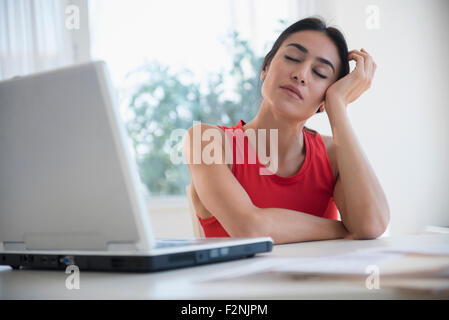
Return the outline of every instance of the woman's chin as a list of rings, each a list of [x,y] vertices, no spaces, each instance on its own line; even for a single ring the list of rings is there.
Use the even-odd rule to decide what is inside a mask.
[[[273,112],[287,118],[296,119],[304,119],[304,115],[302,111],[302,107],[300,105],[292,103],[289,101],[280,101],[277,103],[273,104],[274,108]]]

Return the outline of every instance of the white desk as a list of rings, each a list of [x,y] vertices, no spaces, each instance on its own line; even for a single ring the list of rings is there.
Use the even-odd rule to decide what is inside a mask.
[[[359,281],[343,280],[321,280],[317,278],[294,280],[285,276],[270,274],[253,275],[235,279],[210,282],[196,282],[205,274],[253,262],[254,258],[155,273],[138,274],[128,273],[80,272],[80,289],[68,290],[65,285],[68,275],[63,271],[13,270],[8,267],[0,266],[0,299],[449,299],[449,292],[434,293],[382,287],[382,276],[380,280],[380,289],[367,290],[364,279]],[[309,242],[275,246],[269,255],[283,257],[301,257],[320,256],[347,252],[354,249],[405,244],[442,243],[449,244],[449,234],[423,234],[397,237],[387,237],[374,240],[357,241],[353,240],[337,240]]]

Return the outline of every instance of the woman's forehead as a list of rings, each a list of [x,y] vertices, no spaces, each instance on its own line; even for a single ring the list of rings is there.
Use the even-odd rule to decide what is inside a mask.
[[[336,46],[333,42],[325,33],[317,31],[309,30],[302,31],[296,32],[287,37],[283,42],[281,47],[293,51],[298,50],[298,46],[293,46],[290,44],[298,44],[305,49],[307,53],[315,57],[321,57],[326,59],[330,61],[335,65],[339,65],[339,58],[338,51]]]

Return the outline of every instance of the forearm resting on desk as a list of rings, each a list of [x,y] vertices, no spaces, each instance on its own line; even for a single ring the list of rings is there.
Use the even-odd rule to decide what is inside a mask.
[[[338,239],[350,237],[348,232],[342,222],[336,220],[318,217],[313,215],[292,210],[277,208],[258,208],[258,214],[255,215],[254,231],[257,236],[270,236],[276,244],[323,240]]]

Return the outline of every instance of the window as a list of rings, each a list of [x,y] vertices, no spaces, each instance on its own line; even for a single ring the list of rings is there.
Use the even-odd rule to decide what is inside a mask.
[[[297,1],[215,1],[199,0],[194,2],[178,1],[125,1],[98,0],[89,2],[89,22],[92,58],[107,61],[113,82],[119,93],[120,109],[132,141],[142,181],[147,187],[151,195],[183,195],[190,178],[185,164],[174,165],[170,159],[170,151],[179,141],[169,141],[173,129],[188,129],[196,121],[214,124],[233,125],[241,119],[248,120],[255,116],[259,106],[260,88],[258,81],[258,73],[264,56],[284,24],[281,20],[297,19]]]
[[[72,31],[65,27],[65,9],[71,2],[67,0],[27,1],[1,0],[0,5],[0,79],[6,79],[16,76],[23,75],[64,66],[79,61],[79,55],[84,54],[79,49],[76,55],[73,49],[75,42],[81,40],[79,35],[84,33],[80,31]],[[86,0],[78,0],[77,5],[82,6]]]

